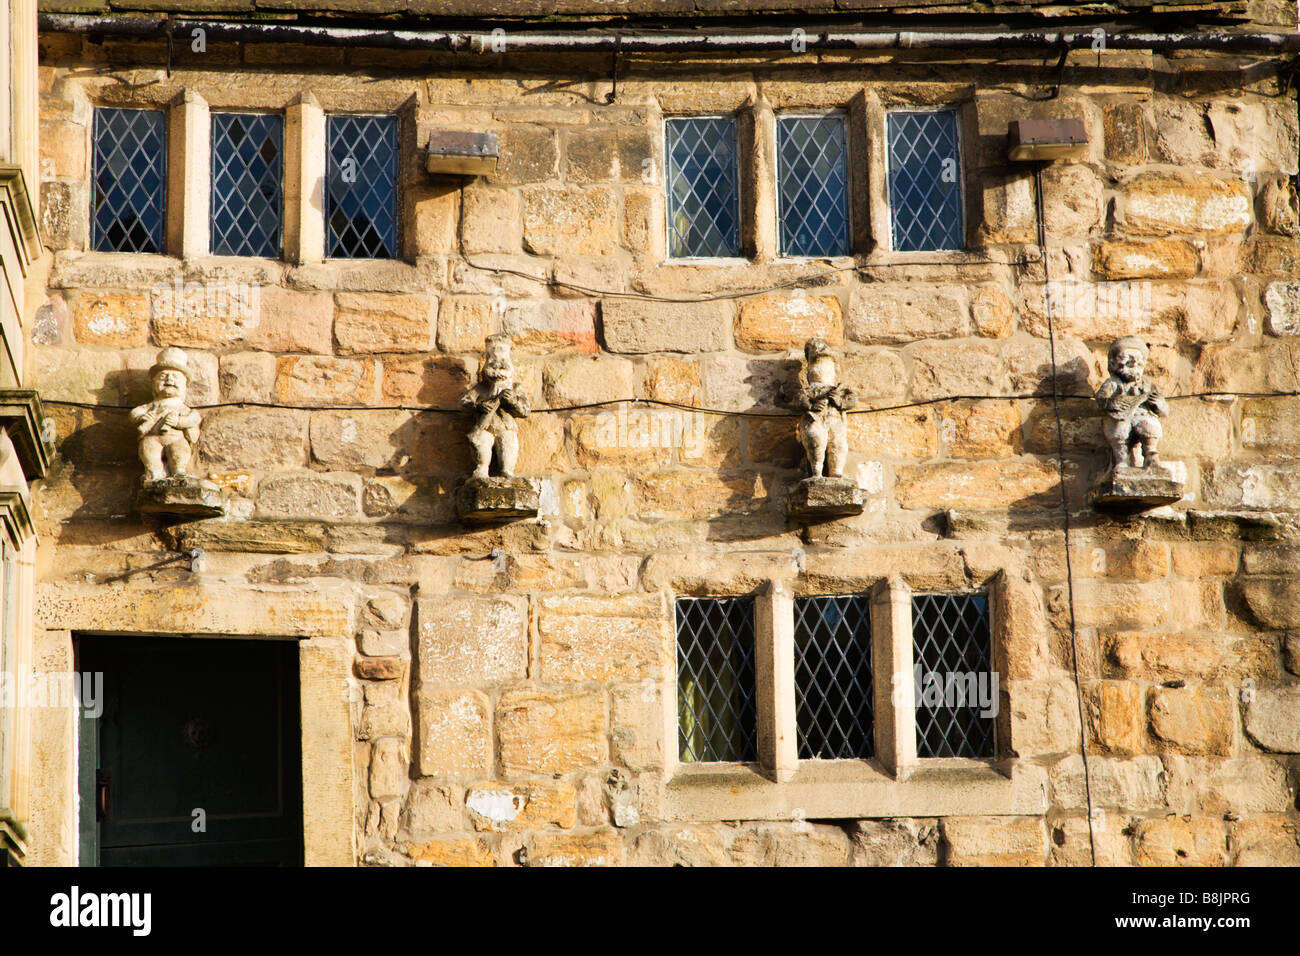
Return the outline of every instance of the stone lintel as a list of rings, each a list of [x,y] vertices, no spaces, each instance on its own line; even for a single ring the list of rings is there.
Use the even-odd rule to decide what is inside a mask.
[[[457,511],[462,520],[469,522],[483,522],[504,521],[536,516],[539,510],[540,498],[540,488],[534,479],[496,476],[487,478],[471,477],[457,489],[456,498]]]
[[[38,393],[32,389],[0,389],[0,425],[8,433],[26,477],[29,481],[45,477],[48,466],[48,453],[40,435],[40,425],[44,416]]]
[[[845,478],[810,477],[801,481],[791,490],[787,502],[787,514],[795,519],[812,521],[859,514],[863,512],[866,498],[865,493],[853,480]]]

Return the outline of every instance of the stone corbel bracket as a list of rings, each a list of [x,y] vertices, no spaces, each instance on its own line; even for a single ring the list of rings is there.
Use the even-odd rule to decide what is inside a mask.
[[[457,490],[455,498],[457,511],[462,521],[475,524],[503,522],[538,516],[540,504],[540,487],[536,479],[494,476],[490,477],[470,477]]]
[[[48,451],[41,437],[41,423],[44,417],[40,400],[36,391],[31,389],[0,389],[0,423],[11,440],[25,476],[29,482],[46,476],[49,460]]]

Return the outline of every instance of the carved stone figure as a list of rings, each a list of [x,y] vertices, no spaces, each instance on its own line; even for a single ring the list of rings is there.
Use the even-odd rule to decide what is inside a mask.
[[[210,517],[224,514],[224,506],[219,489],[213,483],[189,476],[188,469],[199,434],[201,415],[186,403],[189,378],[188,359],[182,350],[173,347],[161,350],[150,372],[153,400],[133,409],[128,416],[138,431],[138,452],[145,469],[137,502],[142,512],[183,517]]]
[[[200,415],[186,404],[188,381],[188,358],[179,348],[165,348],[158,354],[157,361],[150,371],[154,400],[132,410],[129,417],[139,433],[139,455],[146,469],[146,481],[160,481],[170,477],[181,477],[186,475],[194,444],[198,442]]]
[[[791,490],[787,503],[787,514],[805,520],[820,520],[862,513],[865,505],[865,495],[855,482],[843,476],[848,454],[846,412],[856,406],[857,400],[853,390],[839,384],[835,359],[828,345],[819,338],[806,341],[803,383],[786,397],[789,404],[803,413],[796,427],[796,434],[804,449],[808,476]]]
[[[795,432],[805,450],[806,466],[811,477],[842,477],[847,454],[847,431],[844,413],[856,405],[857,399],[852,389],[839,385],[835,359],[829,347],[823,340],[814,338],[805,343],[805,384],[791,397],[791,405],[804,412]]]
[[[478,382],[462,396],[461,405],[473,413],[473,424],[467,436],[474,450],[476,462],[473,474],[456,491],[457,512],[467,521],[496,521],[535,516],[539,510],[540,487],[537,481],[512,476],[520,448],[516,420],[530,415],[528,396],[516,387],[510,353],[511,339],[506,333],[488,336],[485,343],[486,356]]]
[[[1185,491],[1185,473],[1180,462],[1172,467],[1161,462],[1157,449],[1162,430],[1159,419],[1168,414],[1168,404],[1154,383],[1144,376],[1148,353],[1147,345],[1136,337],[1122,337],[1113,342],[1108,355],[1109,376],[1096,391],[1095,398],[1104,415],[1103,430],[1110,447],[1112,465],[1089,496],[1094,505],[1109,509],[1133,512],[1178,501]]]
[[[514,370],[510,354],[511,340],[507,334],[495,334],[486,339],[486,357],[478,382],[462,396],[461,404],[474,412],[475,420],[468,437],[476,455],[475,477],[484,478],[491,476],[512,477],[518,454],[518,432],[514,419],[527,417],[531,411],[527,396],[517,389],[513,380]]]
[[[1108,365],[1111,374],[1096,392],[1096,400],[1107,416],[1103,424],[1103,431],[1110,445],[1113,465],[1150,468],[1159,466],[1157,445],[1162,433],[1159,418],[1168,415],[1168,405],[1155,384],[1144,376],[1149,347],[1136,337],[1122,337],[1114,342],[1109,350]]]

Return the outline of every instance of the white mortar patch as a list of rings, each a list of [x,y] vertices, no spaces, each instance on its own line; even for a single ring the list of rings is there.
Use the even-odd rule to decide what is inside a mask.
[[[523,809],[527,802],[525,797],[507,790],[474,790],[469,793],[466,802],[467,808],[478,815],[499,824],[513,821]]]

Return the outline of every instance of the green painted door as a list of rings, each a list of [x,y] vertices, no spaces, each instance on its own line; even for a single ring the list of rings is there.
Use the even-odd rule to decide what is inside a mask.
[[[301,776],[297,646],[291,641],[85,636],[78,641],[80,671],[103,673],[103,711],[98,718],[87,717],[83,701],[81,798],[83,863],[106,866],[237,865],[302,865]]]

